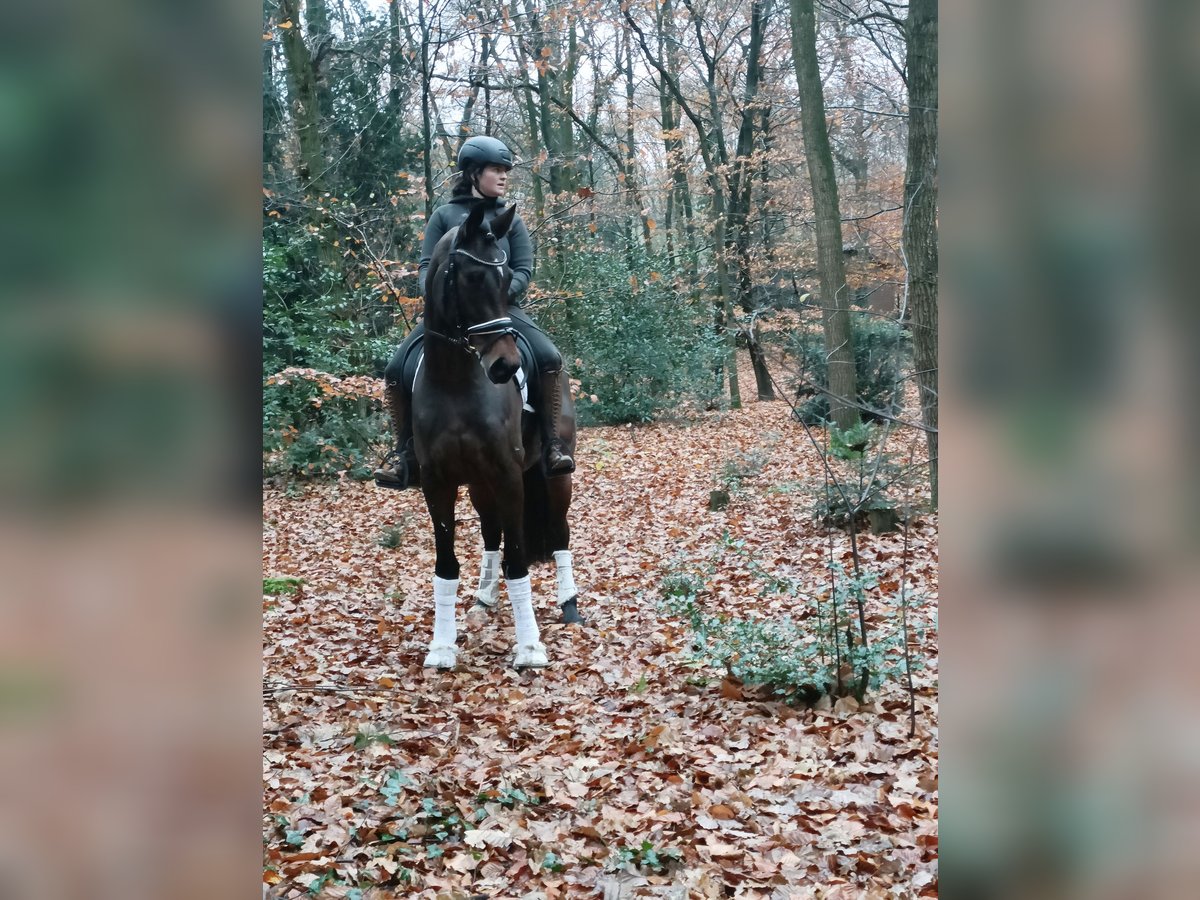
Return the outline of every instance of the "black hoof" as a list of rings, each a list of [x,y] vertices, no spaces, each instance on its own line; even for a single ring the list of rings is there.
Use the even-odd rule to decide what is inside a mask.
[[[585,624],[585,620],[579,615],[577,608],[577,596],[559,605],[562,612],[562,620],[563,624]]]

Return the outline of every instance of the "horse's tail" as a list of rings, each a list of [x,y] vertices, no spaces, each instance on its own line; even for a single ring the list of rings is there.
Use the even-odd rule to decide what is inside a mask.
[[[540,465],[534,465],[524,472],[524,541],[527,565],[552,561],[554,549],[564,549],[552,546],[551,525],[552,511],[547,479]]]

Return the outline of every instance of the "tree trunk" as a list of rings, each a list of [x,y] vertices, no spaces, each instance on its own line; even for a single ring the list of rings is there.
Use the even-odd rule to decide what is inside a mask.
[[[738,270],[738,303],[753,321],[755,305],[752,293],[752,263],[750,253],[750,213],[753,177],[751,166],[755,140],[755,126],[759,116],[757,99],[761,70],[761,53],[769,0],[753,0],[751,7],[751,22],[742,115],[731,182],[731,206],[729,220],[732,227]],[[776,399],[762,348],[758,343],[757,328],[752,324],[747,333],[747,344],[756,382],[757,397],[761,402]]]
[[[622,41],[624,53],[626,93],[625,122],[626,127],[623,156],[625,160],[624,170],[630,191],[631,205],[635,207],[635,214],[640,218],[643,245],[647,256],[651,253],[651,235],[647,207],[643,206],[638,177],[634,125],[635,95],[635,80],[629,29],[625,28],[622,35]],[[630,251],[632,254],[632,240],[630,240]]]
[[[282,40],[287,67],[289,102],[299,145],[299,155],[296,172],[302,190],[317,192],[325,190],[325,173],[326,163],[320,129],[319,106],[311,55],[302,35],[297,0],[280,0],[279,6],[281,21],[291,21],[294,27],[282,29]]]
[[[276,88],[274,65],[275,44],[271,41],[263,41],[263,132],[262,145],[264,182],[273,185],[284,177],[281,170],[282,156],[280,149],[281,134],[285,118],[284,109]],[[271,27],[268,20],[264,25],[264,29]]]
[[[915,369],[923,423],[926,427],[930,469],[931,500],[936,509],[938,501],[938,272],[937,203],[938,69],[937,46],[938,35],[937,0],[911,0],[907,28],[907,67],[909,91],[909,112],[903,243],[907,267],[908,308],[911,312]]]
[[[401,48],[400,35],[399,4],[394,2],[389,4],[389,28],[388,73],[389,80],[388,109],[391,128],[398,134],[404,118],[407,90],[402,90],[402,86],[407,80],[407,73]]]
[[[518,40],[513,42],[517,53],[523,88],[524,107],[530,150],[536,160],[537,155],[536,151],[540,144],[539,136],[541,132],[540,111],[535,99],[535,89],[529,78],[528,70],[529,60],[522,41]],[[536,218],[539,222],[545,220],[545,193],[540,170],[541,164],[535,161],[530,169],[531,189],[533,193]],[[515,18],[519,17],[520,13],[517,7],[518,0],[512,0],[510,14]]]
[[[425,218],[428,223],[434,208],[433,199],[434,193],[432,163],[433,143],[431,105],[431,91],[430,28],[426,19],[425,0],[418,0],[418,24],[422,40],[420,55],[421,62],[422,104],[423,171]]]
[[[533,0],[525,0],[526,17],[534,37],[532,45],[533,63],[537,70],[537,87],[540,110],[541,143],[549,157],[550,193],[554,195],[573,192],[578,185],[575,167],[574,129],[571,119],[565,114],[554,111],[552,97],[570,105],[573,98],[573,83],[578,62],[578,44],[575,36],[574,21],[565,21],[566,45],[565,52],[561,42],[562,34],[552,34],[549,30],[554,17],[544,15],[537,9]]]
[[[320,103],[312,54],[301,32],[297,0],[279,0],[280,21],[292,21],[293,27],[283,30],[283,43],[288,72],[289,103],[300,149],[296,172],[300,188],[306,199],[307,219],[314,230],[318,257],[328,270],[341,271],[340,250],[333,245],[328,214],[322,211],[325,201],[321,195],[331,190],[333,181],[321,131]],[[341,293],[343,286],[340,280],[331,289],[336,293]]]
[[[708,113],[711,123],[711,130],[698,129],[698,135],[712,196],[710,208],[717,283],[716,303],[720,311],[718,319],[724,332],[726,351],[726,365],[729,383],[730,407],[736,409],[741,407],[740,387],[736,353],[736,335],[732,291],[729,274],[730,243],[727,225],[728,220],[727,181],[722,172],[729,164],[723,125],[722,107],[718,92],[717,61],[704,42],[703,19],[689,0],[683,1],[691,16],[699,50],[704,61],[706,70],[705,82],[709,101]]]
[[[579,187],[579,175],[576,163],[575,129],[571,117],[563,112],[559,112],[556,116],[558,124],[558,132],[556,145],[563,160],[563,190],[573,192]],[[577,36],[577,24],[573,16],[566,24],[568,31],[566,58],[556,79],[555,94],[565,103],[573,108],[574,100],[574,83],[578,67],[579,50]]]
[[[659,57],[650,49],[644,32],[632,17],[628,7],[622,7],[623,18],[637,35],[643,54],[659,73],[675,101],[692,122],[697,132],[699,145],[712,195],[710,218],[713,231],[713,251],[717,276],[717,293],[713,303],[717,333],[724,333],[726,355],[725,362],[729,376],[730,406],[740,409],[741,403],[737,369],[735,333],[731,326],[733,318],[727,263],[726,202],[726,187],[720,169],[728,163],[721,126],[720,109],[716,99],[715,63],[702,43],[701,47],[708,69],[709,114],[714,122],[712,129],[706,129],[702,120],[688,101],[678,82]],[[700,21],[688,1],[684,0],[693,16],[694,23],[700,36],[702,31]]]
[[[686,247],[687,265],[678,267],[685,271],[691,288],[693,302],[698,304],[700,287],[698,243],[695,232],[694,216],[680,123],[673,100],[665,79],[659,76],[660,110],[663,129],[664,155],[670,176],[668,210],[673,211],[677,206],[682,228],[677,227],[672,214],[669,224]],[[671,73],[677,73],[678,67],[671,0],[664,0],[659,13],[659,53]]]
[[[774,213],[770,203],[771,196],[770,183],[770,168],[769,164],[772,154],[770,105],[764,107],[762,114],[763,153],[759,162],[759,176],[762,201],[760,205],[761,231],[764,250],[769,270],[774,276],[775,266],[773,229],[772,225]]]
[[[320,118],[328,123],[334,116],[333,95],[327,80],[323,73],[326,67],[327,56],[333,41],[328,11],[324,0],[305,0],[305,22],[308,44],[312,52],[314,80],[317,96]]]
[[[852,44],[854,37],[849,30],[846,22],[838,21],[837,62],[844,72],[844,90],[850,97],[855,108],[848,111],[836,133],[841,139],[841,150],[835,152],[839,161],[855,181],[852,197],[856,202],[861,200],[868,186],[867,178],[869,170],[869,149],[866,137],[867,126],[864,114],[865,96],[858,68],[858,57]]]
[[[816,51],[814,0],[790,0],[792,19],[792,48],[801,102],[801,122],[807,163],[812,187],[817,238],[817,250],[828,372],[830,417],[839,429],[851,428],[860,421],[857,400],[855,361],[849,309],[849,296],[844,273],[843,244],[837,186],[824,109],[824,102]]]
[[[490,36],[486,34],[482,36],[479,60],[469,68],[470,92],[464,104],[459,127],[459,133],[456,137],[456,145],[460,148],[462,143],[472,132],[472,121],[474,109],[477,102],[481,86],[487,83],[490,58],[492,45]]]

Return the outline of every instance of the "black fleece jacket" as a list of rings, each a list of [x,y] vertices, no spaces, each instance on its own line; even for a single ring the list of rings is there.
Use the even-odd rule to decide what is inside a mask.
[[[463,223],[466,219],[473,204],[483,202],[486,206],[484,221],[489,224],[494,217],[506,209],[506,205],[498,197],[480,201],[478,197],[464,196],[454,198],[435,210],[426,226],[419,265],[419,283],[422,296],[425,290],[426,278],[433,252],[438,242],[450,229]],[[527,227],[517,213],[507,234],[498,241],[498,246],[508,255],[508,265],[512,272],[512,278],[509,289],[509,305],[520,307],[519,301],[528,286],[533,270],[533,248]]]

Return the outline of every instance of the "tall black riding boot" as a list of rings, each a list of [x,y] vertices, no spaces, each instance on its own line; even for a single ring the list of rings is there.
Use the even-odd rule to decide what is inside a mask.
[[[540,377],[541,400],[540,411],[544,448],[543,453],[547,475],[554,476],[570,474],[575,470],[575,463],[559,433],[559,422],[562,401],[561,386],[561,371],[557,372],[543,373]]]
[[[385,397],[391,417],[393,432],[396,439],[395,449],[388,453],[381,466],[374,473],[375,482],[378,486],[395,489],[402,489],[420,486],[419,471],[413,443],[411,415],[409,407],[409,398],[402,384],[390,384],[385,385]]]

